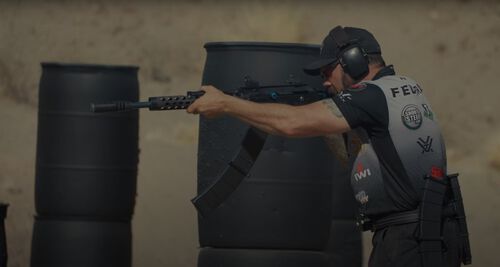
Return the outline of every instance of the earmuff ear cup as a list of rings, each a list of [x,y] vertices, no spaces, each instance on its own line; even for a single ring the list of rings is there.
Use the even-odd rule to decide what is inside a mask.
[[[354,81],[358,81],[365,77],[368,73],[368,58],[367,54],[359,45],[358,41],[349,37],[349,36],[343,27],[337,25],[332,31],[333,37],[334,35],[334,40],[339,50],[338,55],[339,60],[343,68],[345,73],[349,75]]]
[[[369,70],[368,65],[368,57],[366,52],[357,45],[353,45],[344,49],[341,53],[340,57],[340,61],[345,73],[347,74],[355,81],[361,80],[363,78],[367,75]]]

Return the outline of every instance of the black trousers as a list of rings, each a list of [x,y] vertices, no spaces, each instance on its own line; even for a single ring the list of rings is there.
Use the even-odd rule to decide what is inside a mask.
[[[419,249],[418,237],[419,233],[418,223],[410,223],[408,224],[390,226],[375,232],[372,240],[373,248],[370,257],[368,267],[441,267],[439,266],[423,266]],[[459,267],[461,263],[460,246],[457,220],[445,218],[443,223],[442,230],[444,242],[443,259],[443,267]]]

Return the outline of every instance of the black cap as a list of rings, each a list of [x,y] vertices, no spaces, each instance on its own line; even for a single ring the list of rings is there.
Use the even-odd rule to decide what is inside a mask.
[[[368,31],[364,29],[351,27],[344,27],[342,32],[340,25],[329,31],[329,33],[324,39],[321,48],[319,58],[315,61],[307,65],[304,70],[307,74],[314,75],[319,75],[320,69],[330,64],[338,62],[341,49],[348,45],[356,44],[368,54],[381,54],[380,45],[372,34]],[[347,40],[340,40],[345,39]]]

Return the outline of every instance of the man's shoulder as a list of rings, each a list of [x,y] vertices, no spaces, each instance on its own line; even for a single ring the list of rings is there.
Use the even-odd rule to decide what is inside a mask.
[[[387,105],[387,100],[383,91],[376,85],[368,83],[360,83],[344,90],[338,94],[336,102],[342,112],[348,121],[351,128],[361,127],[366,129],[370,129],[374,127],[379,127],[376,125],[386,125],[388,108]]]
[[[387,75],[382,77],[375,80],[365,81],[361,82],[367,84],[368,84],[379,87],[380,88],[388,87],[398,85],[411,83],[412,84],[417,84],[417,82],[413,79],[411,77],[399,75]]]
[[[344,90],[337,95],[339,100],[347,105],[354,106],[360,109],[365,110],[371,110],[380,105],[386,102],[386,97],[384,93],[378,85],[367,83],[359,83]]]
[[[352,85],[346,89],[346,91],[355,92],[360,92],[365,90],[366,89],[373,88],[377,89],[376,88],[380,89],[380,87],[376,84],[370,82],[372,81],[363,81]]]
[[[359,83],[352,85],[341,92],[339,95],[350,96],[354,95],[358,98],[368,99],[372,97],[383,96],[382,88],[378,85],[364,81]]]

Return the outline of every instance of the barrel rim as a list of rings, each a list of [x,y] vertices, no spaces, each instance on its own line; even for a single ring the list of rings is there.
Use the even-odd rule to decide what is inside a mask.
[[[77,69],[100,70],[130,70],[135,71],[139,69],[139,66],[131,65],[109,65],[105,64],[83,63],[75,63],[55,62],[42,62],[40,63],[43,69],[44,68],[54,68]]]
[[[292,48],[311,49],[316,50],[320,48],[320,45],[317,44],[299,43],[272,42],[250,41],[226,41],[224,42],[209,42],[205,43],[204,48],[208,48],[231,47],[244,47],[267,48]]]

